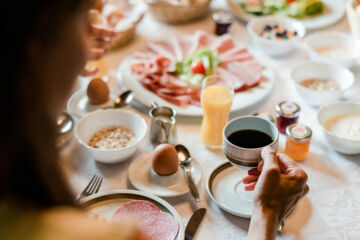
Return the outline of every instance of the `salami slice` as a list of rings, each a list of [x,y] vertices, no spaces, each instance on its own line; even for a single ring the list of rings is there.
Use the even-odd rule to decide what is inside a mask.
[[[136,200],[125,204],[115,211],[112,217],[112,221],[122,222],[127,221],[134,218],[143,230],[145,235],[151,240],[174,240],[177,235],[179,230],[179,226],[175,218],[168,213],[162,211],[155,205],[150,202],[141,200]]]

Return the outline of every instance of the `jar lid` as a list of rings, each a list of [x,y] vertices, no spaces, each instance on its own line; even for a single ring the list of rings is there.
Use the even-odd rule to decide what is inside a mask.
[[[276,106],[276,111],[281,115],[287,117],[297,117],[299,114],[301,109],[299,105],[293,102],[285,101],[284,101],[280,103]]]
[[[291,139],[294,141],[300,142],[304,142],[310,140],[312,136],[312,131],[308,126],[301,124],[300,124],[294,123],[296,124],[289,125],[286,130],[286,135]]]
[[[213,18],[217,23],[226,24],[230,24],[232,21],[232,14],[229,12],[224,10],[220,10],[214,13],[213,14]]]

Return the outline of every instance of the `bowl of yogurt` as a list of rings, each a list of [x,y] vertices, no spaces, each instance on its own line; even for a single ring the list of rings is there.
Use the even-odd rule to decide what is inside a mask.
[[[351,155],[360,154],[360,102],[338,102],[326,106],[320,109],[317,115],[318,122],[322,127],[325,137],[328,143],[337,151],[341,153]]]
[[[305,38],[305,48],[308,53],[310,58],[315,61],[319,61],[331,63],[339,64],[345,67],[349,68],[357,64],[360,57],[360,45],[358,41],[351,35],[346,33],[334,31],[323,31],[321,32],[314,33]]]

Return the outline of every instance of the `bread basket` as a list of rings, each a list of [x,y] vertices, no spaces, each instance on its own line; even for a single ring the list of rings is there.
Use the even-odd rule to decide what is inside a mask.
[[[191,0],[187,3],[178,2],[172,1],[174,2],[163,0],[145,0],[148,6],[148,10],[153,17],[159,21],[167,23],[175,24],[187,22],[206,16],[209,12],[211,0],[196,1],[196,0],[191,1]]]
[[[135,4],[129,3],[130,1],[128,3],[128,10],[125,18],[126,19],[122,20],[120,27],[118,25],[116,30],[118,33],[113,43],[112,48],[116,48],[121,46],[127,43],[132,40],[135,35],[135,32],[137,24],[141,21],[144,15],[146,10],[146,6],[143,4]]]

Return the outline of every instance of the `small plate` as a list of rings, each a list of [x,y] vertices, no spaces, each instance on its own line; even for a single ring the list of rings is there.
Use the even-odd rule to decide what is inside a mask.
[[[114,98],[115,99],[118,97],[119,93],[117,93],[115,89],[110,89],[110,97],[109,99],[106,103],[98,105],[93,105],[89,103],[87,95],[86,90],[80,90],[74,93],[70,98],[67,104],[67,112],[73,116],[80,118],[81,118],[86,114],[102,108],[109,107],[113,106],[114,102]]]
[[[179,215],[173,207],[168,203],[164,200],[151,194],[134,190],[109,190],[109,191],[98,193],[82,199],[80,202],[83,207],[87,210],[90,215],[95,215],[100,218],[104,218],[109,221],[110,221],[114,212],[120,207],[124,204],[134,200],[145,200],[150,202],[154,204],[159,207],[162,211],[167,212],[175,218],[179,225],[179,231],[177,236],[175,240],[184,240],[184,228],[183,224]]]
[[[136,188],[143,191],[162,197],[173,197],[182,195],[189,192],[189,188],[186,182],[185,178],[185,174],[182,168],[179,166],[178,172],[174,174],[179,174],[179,180],[170,185],[165,185],[155,182],[151,180],[151,174],[152,159],[153,153],[149,152],[141,155],[134,160],[133,160],[128,169],[128,178],[132,185]],[[201,179],[202,173],[201,167],[198,162],[193,159],[191,163],[191,169],[192,175],[194,182],[198,185]]]
[[[231,214],[245,218],[251,218],[253,207],[253,191],[244,191],[244,185],[241,180],[247,175],[247,170],[234,167],[231,163],[227,162],[214,169],[208,178],[206,188],[208,194],[213,201],[215,201],[218,206],[225,211]]]

